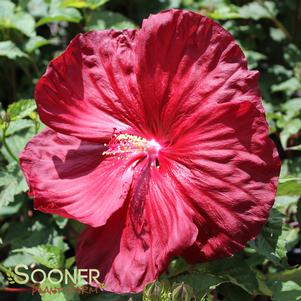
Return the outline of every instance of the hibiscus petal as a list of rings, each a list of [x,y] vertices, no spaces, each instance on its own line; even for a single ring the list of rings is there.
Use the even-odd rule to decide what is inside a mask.
[[[143,22],[142,29],[137,33],[136,51],[138,56],[137,61],[137,79],[141,95],[144,102],[145,111],[153,113],[146,116],[150,128],[154,134],[164,135],[171,125],[180,124],[185,119],[187,114],[195,111],[205,104],[249,100],[255,102],[258,108],[263,111],[259,95],[258,84],[258,71],[248,71],[245,56],[231,35],[218,24],[205,16],[190,11],[176,10],[169,10],[149,17]]]
[[[55,130],[64,134],[69,134],[81,138],[98,141],[102,138],[102,142],[110,138],[114,127],[118,130],[126,130],[130,125],[140,127],[143,123],[141,119],[141,110],[137,99],[136,78],[133,65],[135,60],[132,49],[136,31],[120,31],[108,30],[106,31],[96,31],[77,35],[71,42],[64,53],[50,63],[46,72],[39,81],[36,87],[35,96],[38,107],[38,111],[42,121],[48,126]]]
[[[75,137],[65,135],[57,133],[50,129],[46,129],[29,142],[20,156],[20,164],[27,181],[30,188],[30,193],[34,198],[35,209],[48,213],[58,214],[64,217],[72,218],[95,227],[103,225],[111,215],[123,205],[125,199],[132,180],[132,169],[128,167],[130,161],[117,160],[114,158],[104,158],[101,153],[106,149],[103,145],[90,142],[84,142]]]
[[[158,172],[146,168],[138,176],[133,185],[125,206],[112,216],[105,226],[93,229],[87,228],[81,235],[79,239],[76,253],[77,265],[81,268],[98,268],[102,277],[98,280],[105,283],[105,290],[120,293],[141,291],[147,283],[157,279],[160,274],[167,266],[172,256],[180,254],[185,247],[192,245],[196,238],[197,229],[192,220],[192,212],[182,200],[182,196],[176,189],[172,180],[168,174],[163,175]]]
[[[255,237],[259,232],[266,221],[268,213],[274,202],[280,166],[280,161],[274,144],[268,136],[268,127],[263,113],[259,111],[253,103],[245,101],[237,103],[232,102],[217,104],[203,108],[202,113],[198,118],[192,118],[177,130],[184,135],[179,139],[174,139],[174,145],[165,151],[164,155],[170,159],[173,172],[173,177],[177,182],[178,187],[186,197],[185,201],[196,212],[195,221],[199,229],[199,234],[196,242],[193,247],[187,250],[184,255],[191,260],[206,260],[219,258],[230,255],[244,247],[247,241]],[[163,162],[163,167],[167,164]]]

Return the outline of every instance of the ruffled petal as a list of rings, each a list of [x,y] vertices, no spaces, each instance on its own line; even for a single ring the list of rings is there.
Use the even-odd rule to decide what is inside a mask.
[[[105,290],[119,293],[138,292],[142,290],[146,284],[158,278],[161,273],[167,266],[172,256],[178,255],[195,241],[198,230],[192,221],[192,212],[182,200],[181,194],[177,190],[174,183],[168,174],[163,175],[156,171],[152,171],[147,167],[136,177],[125,206],[110,218],[105,226],[98,228],[87,228],[81,235],[78,242],[76,253],[77,265],[81,268],[90,268],[99,269],[101,276],[99,280],[105,283]]]
[[[143,126],[140,106],[138,102],[136,78],[133,65],[135,61],[133,51],[133,47],[136,31],[120,31],[109,30],[105,31],[96,31],[77,35],[71,42],[64,53],[50,63],[46,72],[39,81],[35,90],[35,97],[38,107],[38,112],[42,121],[51,128],[64,134],[68,134],[85,139],[104,142],[111,136],[114,127],[118,130],[127,130],[129,126],[138,127]]]
[[[192,249],[188,249],[184,255],[191,260],[209,260],[231,255],[244,247],[247,241],[255,237],[260,231],[267,219],[269,211],[273,204],[275,196],[280,167],[280,162],[275,145],[268,136],[268,127],[263,114],[250,102],[244,102],[237,103],[231,102],[218,104],[203,108],[202,115],[194,119],[189,119],[179,130],[183,136],[175,141],[173,146],[165,150],[165,155],[172,163],[173,176],[176,180],[178,189],[186,196],[185,200],[196,214],[194,220],[199,229],[198,238]]]
[[[259,75],[258,71],[248,71],[245,57],[242,51],[231,35],[218,24],[205,16],[190,11],[176,10],[169,10],[151,16],[143,22],[142,28],[137,34],[136,50],[137,56],[137,80],[144,106],[144,110],[152,113],[145,116],[149,127],[154,134],[164,137],[168,134],[168,130],[171,125],[178,125],[194,111],[198,115],[197,110],[205,104],[248,100],[256,103],[258,108],[263,111],[257,83]]]
[[[95,227],[103,225],[112,214],[122,206],[127,195],[132,179],[133,170],[128,167],[129,162],[112,158],[104,158],[101,153],[106,149],[103,145],[90,142],[84,142],[75,137],[59,134],[50,129],[46,129],[30,141],[20,155],[20,164],[30,189],[30,193],[34,200],[35,209],[48,213],[57,214],[67,218],[71,218]]]

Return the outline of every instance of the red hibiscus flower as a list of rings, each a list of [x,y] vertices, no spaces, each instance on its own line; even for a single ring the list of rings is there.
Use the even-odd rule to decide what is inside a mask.
[[[275,146],[268,136],[268,130],[258,88],[258,72],[248,70],[244,55],[229,33],[216,23],[206,17],[189,11],[171,10],[151,16],[144,21],[140,30],[114,30],[96,31],[76,36],[62,55],[52,61],[36,86],[35,95],[40,118],[49,127],[31,140],[21,155],[20,162],[29,185],[36,209],[75,219],[90,226],[79,237],[76,255],[78,266],[82,268],[98,268],[107,290],[120,293],[141,291],[145,284],[157,278],[164,270],[172,257],[182,255],[190,262],[210,260],[230,255],[244,247],[247,242],[258,234],[265,222],[274,200],[280,164]]]

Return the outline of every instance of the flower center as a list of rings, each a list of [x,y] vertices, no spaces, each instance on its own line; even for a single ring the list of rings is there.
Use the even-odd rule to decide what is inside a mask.
[[[101,154],[105,155],[109,155],[118,156],[118,159],[128,158],[128,155],[132,153],[144,153],[154,159],[157,157],[161,148],[160,144],[153,139],[151,140],[147,140],[141,137],[129,134],[123,134],[125,133],[118,134],[114,133],[108,145],[108,149]]]

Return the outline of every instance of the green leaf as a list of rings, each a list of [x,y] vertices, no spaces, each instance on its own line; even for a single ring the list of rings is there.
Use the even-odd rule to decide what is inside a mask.
[[[284,127],[280,134],[280,139],[283,146],[285,146],[287,145],[287,141],[291,135],[298,133],[301,128],[301,119],[297,117],[298,118],[289,119],[286,123],[285,121]]]
[[[63,268],[64,266],[64,254],[63,250],[58,247],[51,245],[40,245],[40,246],[29,248],[27,248],[17,249],[12,252],[21,252],[29,254],[33,256],[34,260],[38,263],[51,269],[59,268]]]
[[[188,284],[195,289],[196,293],[199,298],[203,298],[209,291],[222,283],[229,281],[221,277],[204,273],[200,273],[194,272],[189,274],[176,277],[175,280],[177,282],[183,282]]]
[[[62,229],[67,225],[68,221],[68,219],[66,218],[64,218],[58,215],[53,215],[53,217],[56,223],[60,229]]]
[[[7,243],[11,245],[12,250],[16,249],[29,248],[36,246],[43,245],[52,245],[57,247],[63,251],[69,250],[67,245],[66,245],[62,236],[58,232],[55,228],[51,215],[45,215],[45,214],[41,216],[39,215],[34,218],[36,219],[27,218],[17,223],[10,223],[6,232],[3,240]]]
[[[272,27],[270,29],[270,35],[273,40],[279,42],[283,41],[286,37],[284,33],[280,29]]]
[[[27,190],[27,186],[24,178],[17,164],[13,163],[8,166],[6,170],[0,171],[0,207],[2,207],[6,206],[14,201],[14,197],[18,194]]]
[[[0,1],[0,27],[2,27],[4,22],[4,26],[6,21],[7,20],[13,15],[15,7],[15,4],[12,2],[8,0],[4,0]]]
[[[27,36],[29,37],[35,35],[35,21],[33,17],[31,15],[20,10],[16,10],[15,4],[10,1],[6,0],[2,0],[0,3],[0,28],[10,29],[9,28],[15,29],[21,32]]]
[[[11,151],[16,158],[20,157],[19,156],[19,153],[22,151],[26,144],[29,140],[31,138],[35,135],[35,131],[33,127],[29,127],[31,128],[26,128],[15,133],[15,134],[8,137],[5,140]],[[0,150],[2,154],[8,162],[14,162],[14,161],[4,146],[3,145],[1,149]]]
[[[251,294],[258,291],[258,284],[257,280],[256,275],[247,264],[244,259],[237,255],[232,257],[221,260],[218,260],[202,264],[199,265],[198,269],[201,274],[205,276],[205,274],[210,275],[217,277],[224,282],[229,282],[239,286],[249,293]]]
[[[13,60],[18,58],[27,57],[27,55],[21,50],[11,41],[1,41],[0,44],[0,57],[3,56]]]
[[[290,66],[294,68],[297,63],[301,62],[301,50],[296,46],[298,45],[293,44],[289,44],[284,54],[284,57],[286,61]]]
[[[24,12],[16,12],[12,17],[10,21],[11,21],[11,27],[16,29],[23,33],[24,34],[29,37],[34,36],[35,36],[35,21],[33,17],[29,14]]]
[[[291,78],[278,84],[272,85],[271,89],[273,93],[274,92],[282,92],[286,93],[286,95],[290,96],[300,89],[301,89],[301,85],[298,79],[294,77]]]
[[[67,257],[65,265],[66,269],[70,269],[73,265],[75,262],[75,257],[73,256],[68,258]]]
[[[261,232],[254,241],[250,241],[249,245],[253,248],[260,254],[264,256],[269,260],[270,260],[276,264],[280,264],[283,259],[286,255],[286,243],[284,235],[283,220],[284,216],[279,211],[274,208],[271,209],[269,218],[267,223]]]
[[[51,1],[47,0],[48,1],[42,0],[29,0],[27,4],[27,8],[31,15],[35,17],[43,17],[47,15],[48,13],[48,3]]]
[[[11,121],[10,122],[7,129],[6,130],[5,135],[6,133],[6,137],[10,136],[15,133],[22,130],[27,129],[33,126],[33,122],[32,120],[24,119],[20,119]]]
[[[30,53],[31,53],[36,50],[46,45],[50,44],[50,41],[44,38],[45,37],[37,36],[33,36],[35,37],[31,37],[25,45],[25,50]]]
[[[118,13],[111,12],[107,11],[97,11],[93,12],[88,20],[86,25],[85,30],[89,31],[92,30],[101,30],[110,28],[121,29],[131,28],[135,28],[136,26],[134,23],[124,16]]]
[[[210,10],[207,14],[207,16],[213,19],[218,20],[235,19],[240,18],[240,15],[238,11],[238,7],[232,4],[232,5],[227,4],[225,5],[222,4],[218,6],[211,12]]]
[[[301,196],[301,178],[293,177],[284,177],[279,179],[279,183],[277,193],[278,196],[289,195],[296,195]]]
[[[238,256],[234,256],[221,260],[217,260],[201,264],[191,267],[195,271],[185,274],[183,274],[177,277],[173,277],[173,281],[187,283],[195,289],[199,297],[202,298],[212,289],[218,286],[223,283],[231,283],[237,285],[250,294],[258,293],[259,289],[256,275],[253,271],[244,260]]]
[[[54,22],[61,22],[63,21],[68,22],[72,22],[76,23],[80,22],[80,21],[82,17],[80,13],[77,9],[73,8],[67,8],[61,7],[61,1],[59,0],[52,0],[50,6],[48,14],[44,17],[39,20],[36,24],[36,27],[49,23]]]
[[[257,2],[252,2],[243,6],[239,8],[239,14],[241,18],[257,20],[262,19],[271,19],[271,18],[276,16],[277,14],[276,6],[274,2],[270,1],[255,1]]]
[[[14,196],[14,201],[9,203],[7,206],[0,206],[0,216],[3,217],[13,215],[17,213],[21,208],[24,204],[24,196],[19,194],[19,195]]]
[[[286,282],[276,282],[273,286],[273,293],[272,300],[275,301],[300,301],[301,299],[301,286],[296,283],[293,281],[288,281]]]
[[[295,115],[299,115],[301,111],[301,98],[294,98],[287,101],[283,104],[282,104],[281,108],[287,112],[294,116]]]
[[[36,104],[34,100],[32,99],[22,99],[17,102],[10,104],[7,111],[12,121],[13,120],[21,119],[30,115],[36,108]]]
[[[89,8],[93,10],[94,10],[97,8],[102,6],[108,2],[110,1],[108,0],[63,0],[61,4],[61,7],[65,7],[84,8]]]

